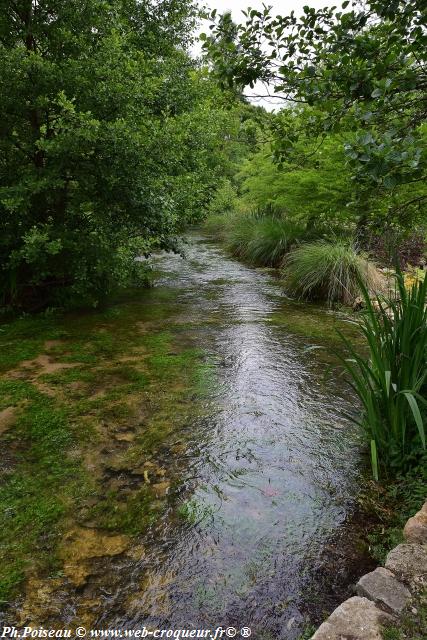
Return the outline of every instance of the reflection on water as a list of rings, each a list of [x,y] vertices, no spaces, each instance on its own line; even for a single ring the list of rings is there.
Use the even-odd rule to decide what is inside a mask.
[[[181,449],[172,493],[169,497],[170,509],[144,542],[145,552],[140,560],[116,565],[121,587],[107,598],[108,606],[96,625],[135,628],[146,624],[165,628],[235,626],[252,626],[253,638],[296,638],[302,627],[311,567],[331,536],[342,524],[354,501],[360,453],[354,428],[342,417],[343,410],[351,411],[353,401],[339,379],[324,379],[325,362],[320,353],[305,350],[314,341],[299,330],[297,318],[317,314],[327,331],[333,321],[330,314],[290,303],[270,275],[248,268],[228,258],[213,245],[195,237],[188,247],[186,260],[174,255],[161,255],[156,263],[162,275],[153,296],[154,302],[164,287],[176,289],[179,312],[169,327],[178,341],[185,341],[203,350],[214,376],[208,396],[193,401],[204,403],[203,411],[180,429]],[[274,318],[294,318],[295,331]]]

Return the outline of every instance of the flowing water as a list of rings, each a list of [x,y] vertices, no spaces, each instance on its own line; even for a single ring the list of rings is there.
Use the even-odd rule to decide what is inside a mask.
[[[354,401],[337,375],[325,376],[332,346],[331,331],[339,321],[334,314],[290,302],[284,297],[281,287],[268,273],[251,269],[225,256],[216,246],[200,238],[191,239],[185,260],[172,254],[159,257],[156,264],[161,274],[153,295],[155,300],[162,288],[173,289],[178,310],[169,326],[177,338],[202,349],[211,370],[210,389],[203,395],[203,411],[180,427],[181,441],[185,442],[185,451],[181,453],[173,494],[169,497],[171,508],[151,532],[142,561],[126,567],[128,585],[143,584],[130,606],[117,615],[113,598],[110,610],[99,617],[98,626],[137,628],[144,625],[164,628],[249,626],[256,638],[297,638],[302,628],[305,611],[310,608],[312,571],[323,551],[350,514],[358,487],[360,447],[355,431],[342,414],[354,410]],[[326,346],[326,352],[306,348],[319,344]],[[170,515],[176,508],[184,516],[178,519]],[[126,586],[120,583],[121,599]]]
[[[115,340],[120,341],[122,330],[132,334],[146,313],[157,310],[146,330],[153,340],[167,332],[174,346],[164,362],[170,362],[183,349],[195,350],[202,365],[190,397],[179,396],[180,380],[171,381],[175,390],[170,397],[164,387],[147,391],[160,405],[175,400],[162,420],[162,435],[152,456],[167,476],[160,514],[145,533],[132,541],[132,552],[93,561],[97,568],[75,591],[64,591],[56,619],[65,624],[80,614],[82,601],[91,609],[90,625],[94,628],[137,629],[144,626],[154,628],[182,628],[251,627],[254,639],[298,639],[308,617],[322,618],[323,609],[331,606],[329,590],[336,574],[344,573],[340,586],[345,589],[345,564],[358,562],[357,555],[327,561],[339,539],[346,538],[359,486],[362,456],[358,432],[344,416],[358,408],[339,374],[333,370],[336,326],[351,333],[340,314],[287,300],[277,279],[267,271],[255,270],[227,257],[219,247],[196,235],[189,240],[186,258],[166,253],[156,258],[157,281],[154,289],[132,303],[127,328],[118,317]],[[133,497],[133,490],[150,477],[120,468],[114,477],[109,461],[101,484],[105,499],[112,485],[123,505]],[[92,323],[90,331],[107,331],[95,315],[80,318],[79,324]],[[131,436],[125,435],[119,445],[132,451]],[[97,526],[80,518],[80,527]]]

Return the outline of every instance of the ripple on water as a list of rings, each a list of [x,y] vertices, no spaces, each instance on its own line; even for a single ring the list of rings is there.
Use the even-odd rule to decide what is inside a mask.
[[[226,257],[221,250],[197,237],[187,247],[187,260],[166,253],[156,260],[161,273],[159,287],[176,288],[180,312],[170,330],[206,352],[216,379],[202,416],[189,421],[185,429],[185,452],[171,499],[172,507],[152,533],[142,560],[121,568],[124,573],[120,593],[122,614],[112,614],[112,604],[99,621],[113,626],[214,627],[221,625],[252,626],[257,638],[296,638],[302,624],[310,566],[350,512],[357,488],[356,478],[360,456],[358,440],[353,428],[343,417],[343,410],[352,411],[354,402],[338,378],[328,382],[323,375],[325,367],[314,352],[308,353],[305,349],[314,339],[288,330],[287,325],[274,321],[275,314],[282,317],[295,315],[295,306],[284,298],[280,285],[265,273],[248,268]],[[315,311],[326,325],[331,323],[331,314]],[[316,313],[307,306],[305,314]]]

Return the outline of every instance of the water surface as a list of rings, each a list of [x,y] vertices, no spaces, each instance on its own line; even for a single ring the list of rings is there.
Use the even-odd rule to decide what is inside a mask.
[[[169,508],[144,541],[146,552],[141,561],[116,566],[123,575],[117,593],[109,599],[109,608],[98,618],[97,625],[133,628],[145,625],[165,628],[235,626],[252,626],[253,638],[298,638],[309,605],[311,572],[317,560],[351,512],[358,487],[360,446],[354,429],[342,414],[354,410],[355,403],[338,374],[325,375],[334,345],[334,326],[345,326],[334,313],[287,301],[279,282],[268,273],[251,269],[225,256],[221,249],[197,236],[188,244],[186,260],[174,255],[162,255],[155,262],[160,274],[151,302],[161,304],[161,291],[174,291],[175,314],[166,324],[178,342],[201,349],[209,374],[209,384],[194,402],[202,407],[178,426],[164,455],[175,457],[174,485],[168,497]],[[324,352],[306,348],[317,344],[327,347]]]

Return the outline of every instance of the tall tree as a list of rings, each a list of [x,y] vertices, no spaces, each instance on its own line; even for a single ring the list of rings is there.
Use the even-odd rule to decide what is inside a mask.
[[[112,0],[0,0],[0,262],[0,294],[6,304],[37,300],[39,304],[58,304],[71,297],[95,301],[117,281],[122,281],[137,268],[134,258],[155,244],[166,246],[184,218],[191,217],[191,206],[200,207],[205,196],[200,188],[197,202],[187,186],[192,180],[198,182],[215,164],[215,154],[207,158],[220,133],[221,124],[213,122],[202,132],[196,125],[196,112],[208,99],[204,81],[186,52],[197,10],[191,0]],[[183,141],[198,149],[191,159],[178,144]],[[193,137],[201,137],[197,148]]]
[[[347,158],[353,169],[354,180],[362,203],[374,192],[387,192],[390,202],[389,213],[402,223],[410,224],[425,213],[427,192],[419,186],[425,179],[427,163],[425,121],[427,110],[427,35],[426,31],[427,9],[423,0],[370,0],[363,2],[345,0],[340,10],[335,7],[318,10],[305,6],[303,16],[298,19],[293,12],[288,16],[274,16],[267,6],[261,11],[247,9],[245,24],[235,25],[228,14],[220,17],[212,27],[211,36],[205,36],[205,47],[222,82],[239,86],[253,85],[258,80],[264,81],[289,109],[290,105],[317,107],[307,111],[308,118],[295,117],[290,110],[288,119],[282,118],[275,139],[275,151],[278,160],[292,157],[301,133],[321,137],[341,129],[349,133],[345,146]],[[408,188],[399,190],[401,185],[414,185],[415,192],[408,196]],[[298,121],[303,123],[302,129],[295,126]],[[405,194],[405,198],[393,197],[397,194]]]

